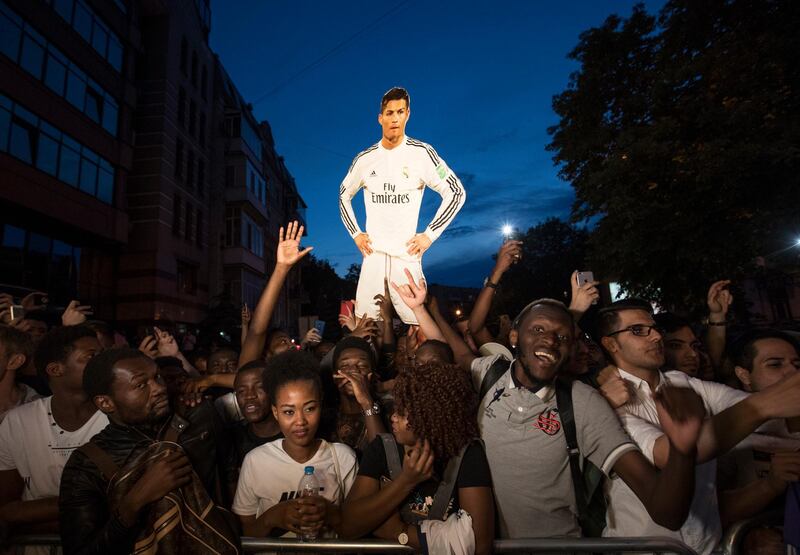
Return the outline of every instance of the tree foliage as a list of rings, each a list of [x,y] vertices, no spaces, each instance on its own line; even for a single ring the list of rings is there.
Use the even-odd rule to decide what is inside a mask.
[[[800,28],[800,3],[789,0],[674,0],[667,3],[656,18],[637,5],[627,19],[611,15],[602,26],[585,31],[569,56],[580,64],[565,91],[554,97],[553,106],[561,121],[549,130],[553,140],[549,146],[562,176],[575,188],[574,220],[593,222],[591,266],[605,278],[617,280],[628,290],[657,300],[667,306],[686,305],[703,297],[710,281],[742,274],[750,269],[755,256],[784,246],[795,230],[800,194]]]

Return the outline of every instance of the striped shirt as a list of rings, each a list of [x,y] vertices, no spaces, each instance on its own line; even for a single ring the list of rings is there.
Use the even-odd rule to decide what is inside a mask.
[[[406,242],[416,234],[420,208],[426,185],[442,196],[442,203],[424,232],[434,242],[453,220],[465,201],[466,193],[458,178],[430,145],[405,136],[401,143],[393,149],[385,149],[380,142],[357,154],[340,188],[339,203],[341,219],[352,238],[362,232],[353,212],[351,200],[359,190],[363,189],[366,212],[366,233],[370,236],[373,250],[408,259]]]

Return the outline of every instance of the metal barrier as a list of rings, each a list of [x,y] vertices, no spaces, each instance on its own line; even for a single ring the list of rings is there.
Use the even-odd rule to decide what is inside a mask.
[[[696,555],[692,549],[676,539],[657,537],[645,538],[543,538],[495,540],[494,545],[494,553],[599,553],[603,552],[652,553],[674,553],[680,555]],[[413,548],[382,540],[359,540],[353,541],[335,540],[308,542],[292,539],[242,537],[243,553],[254,554],[267,552],[322,553],[357,553],[410,554],[414,553]],[[60,543],[60,537],[56,535],[34,535],[13,537],[11,544],[22,545],[52,545],[51,554]]]
[[[777,525],[783,525],[783,515],[781,511],[775,511],[762,514],[752,518],[736,522],[727,528],[720,543],[717,551],[723,555],[738,555],[743,540],[748,532],[755,528],[760,526]]]

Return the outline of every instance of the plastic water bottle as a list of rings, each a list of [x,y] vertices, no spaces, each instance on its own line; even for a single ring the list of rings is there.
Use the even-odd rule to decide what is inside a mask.
[[[314,474],[314,466],[306,466],[304,470],[304,474],[298,486],[298,494],[300,497],[315,496],[319,496],[320,486],[319,482]],[[314,529],[303,529],[301,535],[301,541],[313,541],[317,539],[317,531]]]

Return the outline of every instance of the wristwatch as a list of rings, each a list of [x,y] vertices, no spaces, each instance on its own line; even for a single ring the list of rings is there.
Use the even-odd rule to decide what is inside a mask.
[[[405,524],[403,529],[399,534],[398,533],[397,540],[400,545],[407,545],[409,540],[408,534],[407,533],[409,526],[408,524]]]
[[[364,410],[363,414],[368,417],[371,416],[375,415],[379,415],[381,411],[381,407],[379,403],[375,401],[372,406],[371,408]]]
[[[487,276],[484,281],[483,286],[485,287],[489,287],[495,289],[497,289],[498,285],[497,283],[493,283],[490,278],[490,277]]]

